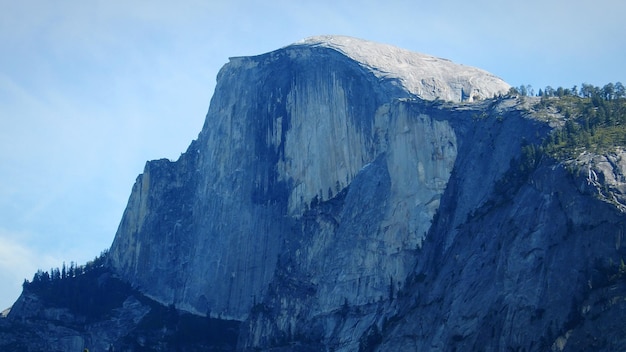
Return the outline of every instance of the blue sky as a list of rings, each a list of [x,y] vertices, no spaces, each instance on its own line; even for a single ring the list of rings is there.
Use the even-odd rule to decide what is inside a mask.
[[[529,0],[524,2],[474,1],[305,1],[128,1],[106,0],[25,1],[0,0],[0,283],[0,309],[10,306],[19,294],[24,277],[30,279],[38,267],[46,270],[73,261],[83,264],[110,246],[137,174],[141,173],[146,160],[161,158],[177,159],[200,131],[214,87],[217,72],[230,56],[255,55],[273,50],[310,36],[321,34],[341,34],[382,42],[481,68],[498,75],[512,85],[530,84],[536,89],[550,85],[568,87],[586,82],[596,85],[620,81],[626,84],[626,20],[626,2],[619,0],[572,1],[560,0]]]

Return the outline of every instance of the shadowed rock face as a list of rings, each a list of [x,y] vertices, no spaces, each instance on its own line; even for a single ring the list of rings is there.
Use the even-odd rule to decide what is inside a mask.
[[[601,156],[586,152],[566,163],[545,158],[529,164],[521,146],[539,142],[552,128],[536,116],[525,101],[502,96],[510,86],[484,71],[388,46],[347,37],[328,36],[311,38],[261,56],[232,58],[220,72],[203,130],[178,161],[149,161],[134,186],[108,257],[107,269],[134,287],[131,296],[119,297],[119,307],[80,333],[78,318],[64,324],[64,344],[54,344],[55,324],[50,325],[47,345],[60,349],[97,340],[101,346],[144,349],[147,340],[158,351],[179,345],[159,345],[164,336],[190,336],[176,318],[165,328],[154,327],[160,316],[177,309],[221,319],[205,321],[228,335],[224,342],[197,340],[187,350],[204,350],[210,346],[232,346],[236,338],[239,350],[486,350],[625,350],[626,340],[622,322],[626,311],[626,251],[623,244],[626,159],[623,149]],[[11,321],[27,321],[29,317],[62,312],[48,307],[37,294],[26,290],[11,312]],[[26,330],[36,335],[39,324]]]
[[[378,44],[342,37],[333,37],[328,41],[313,38],[262,56],[233,58],[221,71],[204,127],[198,138],[177,162],[162,160],[148,163],[145,172],[138,178],[111,250],[112,266],[154,299],[200,313],[210,312],[244,320],[255,301],[264,296],[275,271],[276,261],[287,243],[298,239],[302,234],[294,230],[311,204],[327,200],[348,187],[374,163],[385,170],[385,190],[370,200],[376,221],[367,230],[359,228],[358,212],[343,214],[342,236],[357,236],[364,246],[343,259],[344,263],[324,263],[328,244],[320,242],[307,249],[312,269],[325,277],[330,274],[342,277],[343,290],[332,279],[326,288],[324,310],[335,308],[344,298],[334,294],[336,290],[349,291],[365,269],[373,271],[360,290],[349,294],[356,301],[365,302],[375,299],[384,291],[390,277],[405,277],[412,260],[404,257],[419,246],[427,232],[457,155],[456,135],[447,121],[409,112],[401,105],[393,105],[394,99],[421,96],[414,82],[432,79],[428,75],[430,67],[438,80],[450,78],[440,72],[476,74],[472,79],[480,83],[481,74],[492,80],[488,73],[440,60]],[[317,230],[316,239],[336,235],[337,229],[330,227]],[[348,193],[352,208],[359,208],[363,199]],[[407,65],[424,65],[412,68],[410,80],[402,75]],[[471,88],[494,92],[493,84]],[[434,90],[445,92],[454,79]],[[393,55],[390,60],[377,60],[380,55]],[[509,87],[499,80],[500,92]]]

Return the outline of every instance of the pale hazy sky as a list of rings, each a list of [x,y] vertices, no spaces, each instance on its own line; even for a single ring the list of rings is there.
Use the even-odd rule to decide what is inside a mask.
[[[177,159],[201,130],[219,68],[232,56],[255,55],[274,50],[309,36],[324,34],[342,34],[390,44],[488,70],[513,85],[530,84],[536,89],[550,85],[568,87],[586,82],[597,85],[620,81],[626,84],[626,2],[621,0],[572,1],[568,0],[532,0],[511,2],[479,0],[465,1],[356,1],[352,0],[284,1],[166,1],[0,0],[0,309],[10,306],[20,293],[21,283],[39,268],[46,270],[73,261],[83,264],[110,246],[135,179],[148,159],[164,158]]]

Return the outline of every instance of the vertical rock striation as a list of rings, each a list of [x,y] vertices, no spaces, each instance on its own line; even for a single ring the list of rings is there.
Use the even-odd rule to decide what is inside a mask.
[[[344,191],[348,203],[340,216],[308,236],[314,240],[306,250],[307,269],[321,282],[321,311],[332,309],[344,300],[334,293],[344,291],[351,302],[366,302],[381,296],[391,277],[404,277],[412,262],[408,257],[423,241],[457,155],[457,138],[449,123],[423,115],[413,116],[392,101],[399,98],[462,99],[459,89],[482,96],[505,92],[509,86],[486,72],[388,46],[345,37],[315,37],[261,56],[233,58],[219,73],[216,89],[202,132],[177,162],[160,160],[147,163],[144,173],[138,177],[111,249],[111,264],[117,272],[155,300],[202,314],[207,313],[244,320],[253,305],[264,296],[275,272],[277,260],[288,244],[301,238],[302,217],[312,208]],[[353,180],[380,169],[382,192],[365,201],[361,192],[351,191]],[[332,250],[346,250],[342,263],[328,263]],[[334,248],[336,236],[346,239],[343,248]],[[360,208],[362,201],[371,202],[371,214]],[[362,288],[348,294],[352,286]],[[358,251],[349,251],[356,242]]]

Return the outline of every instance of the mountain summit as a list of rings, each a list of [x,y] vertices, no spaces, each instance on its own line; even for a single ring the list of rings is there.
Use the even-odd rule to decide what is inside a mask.
[[[582,158],[565,160],[539,152],[541,144],[567,121],[560,111],[534,98],[508,96],[509,85],[485,71],[385,45],[342,36],[313,37],[266,54],[233,58],[221,69],[202,131],[177,161],[150,160],[136,180],[110,251],[95,263],[66,275],[36,275],[0,326],[0,345],[32,350],[170,350],[338,350],[342,351],[435,350],[618,350],[626,348],[623,325],[626,292],[623,237],[626,227],[623,205],[626,169],[624,149],[614,148],[607,152],[581,151]]]
[[[499,78],[483,70],[472,67],[456,64],[448,60],[413,52],[389,45],[364,40],[346,36],[327,35],[307,38],[292,45],[315,46],[329,48],[340,52],[359,63],[376,75],[379,79],[394,80],[409,92],[419,98],[427,100],[441,99],[451,101],[472,101],[476,99],[491,98],[499,94],[504,94],[509,90],[510,86]]]

